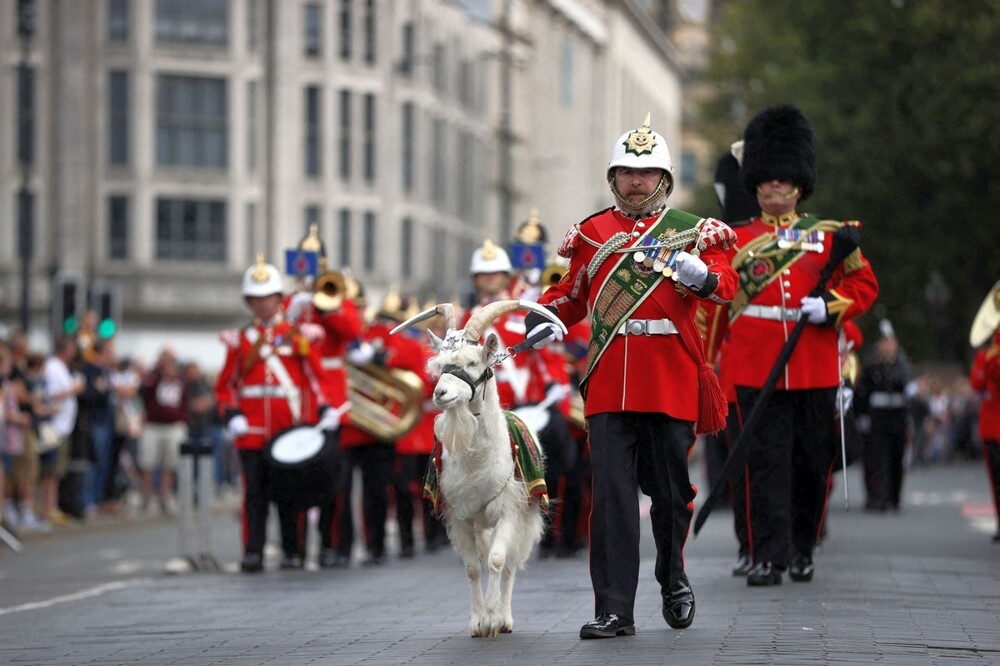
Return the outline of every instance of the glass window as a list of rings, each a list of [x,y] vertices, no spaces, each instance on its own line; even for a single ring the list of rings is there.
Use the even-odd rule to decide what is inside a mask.
[[[432,70],[433,68],[433,83],[435,91],[442,95],[446,92],[446,62],[445,64],[446,50],[443,44],[436,44],[433,49]]]
[[[250,174],[256,172],[258,160],[258,138],[259,134],[258,121],[258,85],[257,81],[248,81],[246,94],[247,98],[246,104],[247,112],[247,169]]]
[[[340,116],[338,144],[339,146],[339,171],[340,175],[343,180],[349,180],[351,175],[351,94],[350,90],[345,89],[340,91]]]
[[[366,0],[365,4],[364,23],[364,59],[367,64],[374,64],[376,60],[376,10],[374,0]]]
[[[365,94],[364,99],[363,157],[363,172],[366,181],[370,183],[375,180],[376,142],[376,103],[374,94]]]
[[[256,52],[259,39],[258,35],[260,22],[259,19],[259,0],[247,0],[246,11],[246,18],[247,40],[246,45],[248,52],[252,53]]]
[[[116,43],[123,43],[128,41],[129,37],[129,6],[127,0],[107,0],[107,37],[109,42]]]
[[[445,136],[445,127],[443,119],[437,118],[433,121],[432,154],[432,201],[439,206],[444,206],[446,193],[444,176],[446,163]]]
[[[221,200],[158,198],[156,204],[156,258],[160,260],[195,262],[218,262],[226,260],[226,202]]]
[[[227,104],[225,79],[167,75],[159,75],[157,95],[157,164],[161,166],[187,166],[224,169],[227,165]]]
[[[321,55],[322,33],[322,13],[320,5],[316,3],[309,3],[304,6],[304,32],[303,39],[304,43],[303,47],[305,56],[310,57],[317,57]]]
[[[111,71],[109,75],[108,88],[108,157],[110,165],[124,166],[129,163],[129,75],[127,71]]]
[[[363,217],[363,267],[366,272],[373,272],[376,267],[376,221],[374,212],[366,211]]]
[[[398,69],[401,74],[407,75],[411,74],[414,66],[415,48],[415,28],[412,21],[408,21],[402,26],[401,45],[401,57],[398,65]]]
[[[348,268],[351,266],[351,211],[345,207],[339,210],[339,262],[341,267]]]
[[[408,194],[413,191],[414,181],[415,137],[415,121],[414,106],[412,102],[406,102],[402,105],[401,132],[401,167],[402,171],[401,175],[403,191]]]
[[[401,247],[401,261],[400,266],[402,277],[407,278],[413,277],[413,220],[408,217],[401,219],[400,237]]]
[[[339,14],[339,53],[342,60],[350,60],[352,50],[351,46],[352,36],[351,26],[352,22],[352,9],[351,7],[353,0],[341,0]]]
[[[305,133],[304,142],[305,164],[305,172],[308,177],[318,177],[321,172],[321,113],[320,90],[319,86],[307,86],[305,90]]]
[[[113,195],[108,197],[107,208],[108,254],[108,259],[119,260],[129,259],[128,246],[129,239],[128,234],[128,198],[123,195]]]
[[[155,27],[156,41],[160,43],[187,44],[225,47],[228,42],[228,0],[156,0]]]

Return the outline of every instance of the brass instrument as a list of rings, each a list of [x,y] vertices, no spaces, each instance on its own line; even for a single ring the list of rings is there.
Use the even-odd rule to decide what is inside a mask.
[[[548,264],[541,273],[540,282],[540,289],[544,294],[544,291],[560,282],[566,270],[566,267],[558,264]]]
[[[1000,280],[992,288],[978,310],[971,329],[969,338],[971,347],[977,348],[985,344],[991,337],[1000,325]]]
[[[360,366],[347,365],[349,395],[351,404],[347,419],[351,424],[382,441],[393,441],[404,435],[417,425],[422,413],[424,386],[420,377],[412,371],[397,369],[388,369],[371,363]]]
[[[578,390],[574,390],[571,399],[570,410],[568,420],[577,427],[583,430],[587,430],[587,424],[585,414],[585,410],[584,399]]]
[[[327,271],[318,275],[314,281],[313,294],[313,303],[316,308],[325,311],[332,311],[340,307],[347,294],[347,285],[344,275],[337,271]]]

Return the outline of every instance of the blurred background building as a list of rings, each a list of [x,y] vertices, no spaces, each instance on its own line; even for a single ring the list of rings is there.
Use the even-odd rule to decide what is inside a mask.
[[[683,206],[699,170],[697,142],[684,136],[686,83],[699,65],[712,3],[701,0],[0,0],[0,302],[0,323],[28,327],[34,343],[44,346],[87,307],[98,308],[108,330],[115,329],[120,353],[152,357],[166,342],[212,369],[222,361],[218,329],[246,320],[239,279],[258,251],[284,269],[284,249],[296,246],[311,224],[317,224],[333,269],[349,271],[374,301],[395,282],[425,298],[450,298],[466,289],[469,256],[487,237],[503,245],[536,207],[554,245],[571,224],[612,203],[604,177],[612,140],[651,113],[653,127],[668,139],[676,170],[675,205]]]

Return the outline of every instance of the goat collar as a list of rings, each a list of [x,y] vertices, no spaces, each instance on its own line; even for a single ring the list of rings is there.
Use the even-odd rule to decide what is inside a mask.
[[[443,373],[450,374],[465,382],[471,388],[472,394],[469,401],[471,403],[475,396],[476,391],[479,385],[483,384],[494,376],[492,367],[487,367],[477,380],[473,380],[467,372],[459,366],[455,364],[447,364],[442,369]],[[485,394],[485,386],[484,388],[484,396]]]

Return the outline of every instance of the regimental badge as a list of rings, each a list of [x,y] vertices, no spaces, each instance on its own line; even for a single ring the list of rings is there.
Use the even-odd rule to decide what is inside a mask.
[[[257,283],[264,283],[268,281],[270,275],[267,264],[265,262],[263,253],[258,253],[257,255],[256,264],[251,274],[251,279]]]
[[[498,250],[496,245],[491,240],[486,239],[482,247],[482,258],[488,261],[496,259],[498,255]]]
[[[656,144],[656,140],[650,129],[650,115],[647,113],[643,126],[630,132],[624,143],[626,153],[631,153],[637,156],[648,153],[652,153],[653,149]]]
[[[774,268],[772,262],[767,259],[757,259],[749,266],[748,275],[754,282],[760,283],[766,281],[773,272]]]

